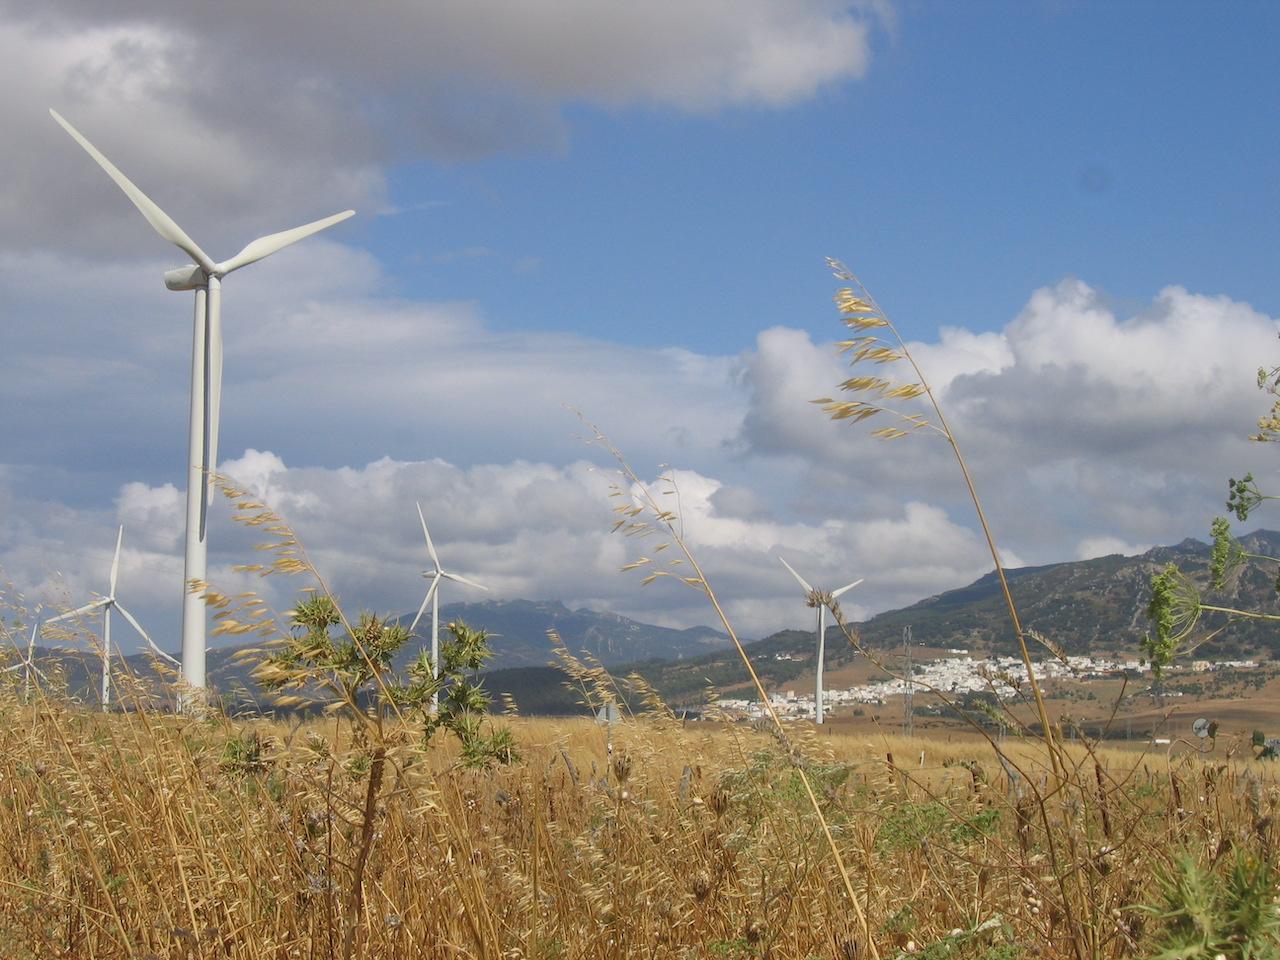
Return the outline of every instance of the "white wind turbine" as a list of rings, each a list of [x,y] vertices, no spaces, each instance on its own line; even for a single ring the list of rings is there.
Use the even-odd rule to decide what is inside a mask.
[[[190,589],[191,583],[207,579],[207,486],[212,469],[216,469],[223,356],[220,310],[221,278],[355,214],[350,210],[285,231],[255,239],[229,260],[215,263],[182,229],[57,112],[51,109],[51,116],[75,139],[117,184],[161,237],[176,245],[196,262],[165,272],[165,286],[174,291],[195,291],[184,570],[182,637],[182,675],[188,689],[200,696],[205,687],[206,613],[202,597]]]
[[[158,647],[135,618],[117,599],[116,592],[124,527],[120,526],[110,571],[108,593],[78,608],[47,619],[33,630],[29,644],[26,666],[34,668],[34,644],[38,629],[59,621],[76,619],[99,609],[103,610],[101,693],[101,703],[104,710],[110,705],[110,682],[109,663],[111,651],[111,614],[113,609],[117,610],[156,654],[173,664],[178,666],[178,661]],[[28,685],[31,676],[28,671]]]
[[[424,572],[423,576],[431,579],[431,584],[419,610],[410,627],[410,633],[414,630],[430,604],[432,612],[431,653],[433,677],[439,678],[439,582],[444,579],[450,580],[488,591],[487,587],[477,582],[443,569],[428,530],[419,502],[417,508],[430,558],[434,567],[433,571]],[[438,693],[432,700],[433,710],[438,708]]]
[[[815,723],[820,724],[824,723],[823,690],[823,680],[825,656],[825,624],[826,605],[817,598],[821,594],[801,577],[784,559],[779,556],[780,561],[799,583],[805,592],[817,608],[817,646],[815,700]],[[862,582],[864,578],[859,579],[831,592],[830,598],[834,600]]]
[[[21,658],[18,663],[5,667],[1,672],[6,673],[24,670],[23,697],[24,702],[30,702],[33,673],[37,674],[47,682],[49,678],[34,664],[34,656],[35,644],[38,632],[42,624],[37,617],[33,623],[31,635],[28,642],[26,656]]]

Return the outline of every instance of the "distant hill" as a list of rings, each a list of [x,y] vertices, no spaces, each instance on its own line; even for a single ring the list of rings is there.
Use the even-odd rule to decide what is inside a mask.
[[[571,610],[559,601],[532,601],[519,599],[453,603],[440,607],[441,626],[455,619],[491,633],[490,646],[495,654],[492,666],[505,669],[526,666],[545,666],[552,657],[548,630],[554,629],[574,654],[592,656],[607,665],[650,659],[679,659],[727,648],[731,642],[726,634],[707,628],[674,629],[643,623],[614,613],[583,609]],[[429,613],[418,626],[418,634],[429,637]],[[410,614],[399,619],[408,624],[414,615]]]
[[[1173,561],[1206,591],[1206,603],[1280,614],[1276,591],[1277,565],[1269,561],[1248,560],[1222,591],[1207,591],[1210,546],[1189,538],[1174,546],[1156,547],[1136,557],[1116,555],[1006,571],[1024,627],[1039,632],[1071,654],[1118,650],[1136,656],[1140,639],[1149,630],[1145,613],[1151,576]],[[1017,645],[995,571],[967,585],[876,616],[857,625],[863,644],[880,650],[900,645],[904,627],[911,626],[913,640],[921,645],[1007,655],[1016,653]],[[722,688],[743,684],[748,678],[737,652],[731,650],[673,663],[631,664],[673,703],[695,703],[710,683]],[[787,630],[746,646],[759,675],[771,687],[812,672],[813,631]],[[1280,630],[1267,622],[1235,620],[1212,641],[1212,656],[1229,659],[1256,654],[1280,659]],[[1247,553],[1280,557],[1280,533],[1259,531],[1240,538]],[[852,661],[855,654],[836,627],[827,628],[827,669]],[[1201,620],[1205,632],[1223,627],[1227,618],[1217,614]]]
[[[491,693],[511,693],[523,712],[576,713],[581,696],[564,690],[565,675],[547,665],[552,657],[546,630],[555,629],[573,652],[594,655],[620,677],[635,670],[656,686],[672,705],[699,704],[708,684],[727,689],[748,680],[739,656],[722,633],[704,628],[677,630],[649,625],[614,614],[570,609],[558,602],[513,600],[449,604],[441,609],[442,624],[457,619],[492,632],[496,658],[487,676]],[[1151,576],[1172,560],[1204,588],[1208,580],[1209,545],[1189,538],[1176,545],[1154,548],[1134,558],[1118,555],[1011,570],[1007,577],[1025,627],[1041,632],[1072,655],[1105,650],[1135,653],[1148,626],[1145,614]],[[915,642],[928,646],[967,649],[975,653],[1014,654],[1017,645],[994,571],[967,585],[876,616],[857,625],[864,643],[876,649],[899,645],[904,627],[910,625]],[[746,647],[758,672],[770,687],[812,671],[813,633],[805,630],[784,630]],[[1280,614],[1276,591],[1277,564],[1249,559],[1224,590],[1206,594],[1209,603]],[[1280,630],[1264,622],[1235,621],[1213,640],[1213,657],[1234,658],[1256,654],[1280,658]],[[261,699],[248,677],[248,667],[233,660],[237,648],[209,650],[209,681],[226,695],[238,689],[251,699]],[[1246,552],[1280,557],[1280,533],[1259,531],[1240,538]],[[854,654],[835,627],[830,627],[827,645],[829,669],[850,661]],[[91,689],[95,667],[90,656],[84,666],[68,665],[80,688]],[[147,673],[148,658],[139,655],[129,658],[133,671]],[[1222,616],[1202,620],[1207,631],[1224,625]],[[404,651],[406,662],[417,650]]]
[[[676,660],[729,647],[728,635],[706,628],[673,629],[644,623],[613,613],[583,609],[571,610],[559,601],[514,600],[448,603],[440,608],[441,635],[445,637],[447,623],[458,620],[491,633],[490,646],[494,653],[492,669],[545,668],[554,657],[548,631],[554,629],[572,653],[592,657],[611,667],[630,661]],[[249,675],[252,665],[236,658],[243,646],[210,648],[206,666],[208,682],[226,696],[261,701],[261,695]],[[40,649],[39,662],[60,664],[69,688],[86,699],[96,699],[99,663],[91,653],[61,653]],[[430,639],[429,613],[416,628],[422,642],[406,645],[396,665],[403,668]],[[139,676],[151,675],[151,660],[145,653],[128,656],[129,669]],[[395,618],[407,626],[414,613]]]

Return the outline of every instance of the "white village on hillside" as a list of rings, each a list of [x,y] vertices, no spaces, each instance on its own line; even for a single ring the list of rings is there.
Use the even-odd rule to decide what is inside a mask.
[[[989,692],[1004,701],[1013,698],[1018,691],[1011,681],[1025,677],[1025,670],[1021,660],[1015,657],[972,658],[966,650],[952,649],[951,656],[913,664],[911,678],[889,678],[843,688],[826,689],[823,693],[823,710],[853,705],[883,705],[891,698],[933,690],[949,695]],[[1087,681],[1127,675],[1140,676],[1146,665],[1138,659],[1120,660],[1097,656],[1068,656],[1063,659],[1046,659],[1035,664],[1036,675],[1044,680],[1063,679]],[[770,704],[781,717],[808,718],[815,715],[815,696],[787,690],[770,692]],[[767,717],[767,711],[758,699],[729,697],[717,699],[717,706],[728,715],[753,719]],[[1198,673],[1236,669],[1253,669],[1259,665],[1255,660],[1206,661],[1197,659],[1187,666],[1187,672]],[[1164,691],[1163,696],[1182,696],[1179,691]]]

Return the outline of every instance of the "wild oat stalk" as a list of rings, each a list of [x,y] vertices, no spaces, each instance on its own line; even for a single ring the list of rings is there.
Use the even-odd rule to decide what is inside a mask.
[[[574,410],[591,434],[590,441],[608,451],[617,463],[626,485],[614,484],[610,496],[622,500],[614,509],[618,517],[612,529],[629,537],[644,538],[663,532],[667,539],[655,547],[654,554],[661,554],[674,545],[677,556],[664,561],[645,556],[625,565],[623,569],[649,569],[642,582],[648,584],[661,577],[674,577],[705,595],[746,667],[753,684],[800,779],[840,874],[845,893],[852,907],[872,960],[880,960],[865,911],[853,888],[849,873],[803,764],[795,762],[797,758],[780,718],[773,707],[752,662],[710,583],[684,537],[683,524],[679,512],[661,503],[648,485],[639,477],[621,452],[598,427]],[[669,474],[665,479],[669,488],[662,493],[678,502],[679,490]],[[688,576],[678,570],[685,566]]]
[[[857,336],[839,343],[841,352],[851,354],[851,365],[868,362],[880,367],[906,360],[914,374],[914,382],[895,383],[882,376],[853,376],[840,384],[841,389],[861,396],[856,400],[838,400],[828,397],[815,400],[832,419],[859,423],[882,413],[896,422],[872,431],[872,436],[886,440],[899,439],[925,428],[943,437],[953,451],[978,518],[993,561],[1016,637],[1055,776],[1060,779],[1064,771],[1027,644],[1028,634],[1023,627],[1007,581],[1004,566],[966,462],[959,445],[928,382],[899,332],[862,282],[840,262],[829,258],[827,262],[837,278],[855,285],[839,289],[834,297],[846,324]],[[887,405],[885,401],[909,401],[925,396],[933,414],[933,420]]]

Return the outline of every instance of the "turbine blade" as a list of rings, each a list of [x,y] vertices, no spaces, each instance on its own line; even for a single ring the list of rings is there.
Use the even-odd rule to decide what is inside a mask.
[[[441,567],[438,555],[435,548],[429,533],[421,507],[420,503],[416,503],[429,554],[435,566],[437,574],[441,572]]]
[[[64,620],[72,619],[83,615],[104,606],[108,606],[111,601],[105,598],[93,601],[92,602],[70,611],[48,618],[44,622],[45,625]]]
[[[180,662],[175,658],[158,647],[132,614],[125,608],[117,603],[116,608],[127,621],[147,644],[154,653],[176,666],[180,666]]]
[[[118,575],[122,544],[123,530],[123,524],[118,529],[118,536],[110,572],[108,597],[114,598],[115,594]]]
[[[214,271],[215,265],[211,258],[157,205],[151,200],[65,119],[54,110],[50,109],[50,114],[86,151],[124,192],[161,237],[178,246],[207,271]]]
[[[857,586],[863,582],[865,578],[859,578],[859,579],[840,588],[832,592],[832,599],[837,598],[849,590]]]
[[[431,584],[418,612],[409,628],[412,633],[424,614],[437,590],[440,578],[439,574],[433,576]]]
[[[475,581],[469,579],[457,574],[442,571],[441,576],[450,580],[464,584],[487,591],[489,588]]]
[[[783,565],[793,576],[807,593],[812,593],[813,589],[808,582],[803,579],[780,555],[778,558]]]
[[[347,210],[340,213],[288,230],[269,235],[253,240],[238,253],[227,261],[217,264],[216,269],[219,274],[224,275],[264,258],[311,235],[347,219],[355,214],[355,210]]]

